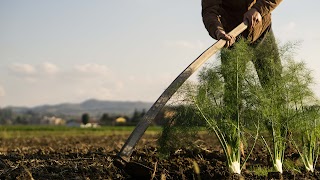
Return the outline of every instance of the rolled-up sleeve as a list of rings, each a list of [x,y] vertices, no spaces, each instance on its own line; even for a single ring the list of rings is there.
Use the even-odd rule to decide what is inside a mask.
[[[210,36],[214,38],[215,39],[217,39],[215,33],[217,29],[223,30],[223,27],[221,22],[220,19],[219,9],[221,5],[221,0],[202,0],[202,16],[203,22]]]
[[[283,0],[257,0],[255,4],[254,3],[253,8],[257,9],[260,12],[261,16],[264,16],[270,13],[271,13],[271,11],[275,9],[282,1]]]

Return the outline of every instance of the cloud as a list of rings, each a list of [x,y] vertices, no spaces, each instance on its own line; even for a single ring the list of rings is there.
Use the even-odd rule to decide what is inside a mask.
[[[10,92],[11,96],[6,97],[7,104],[22,104],[27,105],[54,104],[64,102],[77,102],[92,98],[112,100],[154,100],[168,84],[173,78],[172,76],[166,75],[151,77],[145,74],[141,75],[134,75],[114,70],[106,65],[95,63],[86,63],[68,66],[58,66],[53,63],[47,62],[29,65],[13,64],[9,69],[14,72],[22,72],[28,75],[25,75],[7,74],[6,93]],[[0,96],[4,96],[5,92],[3,88],[0,87]],[[20,89],[23,85],[23,90]]]
[[[2,97],[6,95],[5,89],[1,86],[0,87],[0,97]]]
[[[59,72],[60,68],[56,65],[52,63],[48,62],[44,62],[46,63],[42,63],[40,67],[43,71],[45,74],[55,74]]]
[[[9,68],[11,71],[12,72],[19,75],[32,75],[36,74],[36,70],[35,67],[29,64],[17,63],[13,63]]]
[[[78,72],[84,74],[91,75],[89,74],[94,75],[107,75],[111,72],[110,71],[107,66],[94,63],[88,63],[86,64],[77,65],[73,68]]]
[[[47,74],[55,74],[59,72],[60,68],[56,65],[52,63],[48,62],[45,62],[39,65],[34,65],[22,63],[14,63],[9,66],[9,70],[15,74],[17,75],[28,76],[33,76]]]

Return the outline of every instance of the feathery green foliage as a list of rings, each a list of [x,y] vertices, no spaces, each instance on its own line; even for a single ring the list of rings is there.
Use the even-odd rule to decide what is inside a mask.
[[[289,60],[286,73],[283,74],[286,79],[286,90],[288,105],[288,109],[292,123],[290,123],[290,128],[296,132],[291,135],[290,139],[300,154],[301,158],[306,170],[313,172],[316,164],[319,153],[319,147],[318,140],[319,142],[320,122],[320,108],[319,103],[315,97],[310,87],[313,81],[310,72],[306,67],[304,63],[296,63]]]
[[[249,124],[258,126],[258,122],[254,122],[255,120],[250,119],[250,123],[246,123],[247,119],[244,119],[249,116],[252,109],[253,109],[251,100],[248,96],[248,87],[251,83],[252,79],[257,79],[254,75],[252,65],[249,69],[247,65],[253,56],[252,50],[244,40],[239,41],[241,42],[236,43],[235,47],[231,49],[223,49],[221,53],[222,59],[227,59],[229,62],[224,63],[224,65],[219,67],[213,67],[202,71],[199,76],[199,84],[195,93],[188,95],[194,105],[198,110],[198,112],[207,123],[209,130],[213,132],[217,137],[224,152],[227,158],[227,165],[232,173],[241,173],[241,155],[243,152],[243,141],[244,125]],[[233,89],[236,91],[223,91],[227,88]],[[224,78],[228,78],[227,82]]]
[[[221,65],[214,65],[203,69],[199,74],[198,84],[188,84],[179,92],[183,94],[183,105],[175,110],[176,114],[164,129],[160,143],[161,149],[168,149],[173,146],[177,149],[183,139],[176,135],[183,134],[183,137],[187,137],[188,128],[200,126],[205,122],[209,131],[215,134],[226,156],[227,165],[232,173],[240,173],[252,151],[256,143],[261,125],[268,133],[272,139],[261,137],[269,153],[275,171],[282,173],[286,147],[290,141],[295,145],[307,170],[313,171],[318,157],[319,153],[320,117],[319,111],[320,107],[311,90],[312,78],[310,72],[303,63],[293,61],[292,50],[297,46],[293,43],[288,43],[283,46],[274,46],[272,36],[265,38],[265,45],[253,47],[243,40],[238,41],[232,49],[223,49],[221,53]],[[252,147],[246,147],[247,156],[242,163],[241,158],[244,154],[244,145],[248,139],[254,139]],[[255,131],[255,134],[250,134]],[[281,66],[280,57],[282,61]]]
[[[159,145],[159,151],[161,156],[165,158],[169,156],[172,153],[182,148],[193,149],[197,148],[194,142],[198,139],[197,135],[203,125],[199,119],[199,117],[195,114],[192,106],[186,105],[177,106],[169,107],[165,110],[172,115],[166,119],[166,123],[163,127],[161,134],[157,142]]]

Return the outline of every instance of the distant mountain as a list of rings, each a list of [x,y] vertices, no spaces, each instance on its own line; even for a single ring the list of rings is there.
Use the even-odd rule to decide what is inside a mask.
[[[79,116],[84,113],[88,113],[92,116],[99,116],[103,114],[103,113],[107,113],[111,115],[115,114],[118,115],[124,115],[131,116],[135,109],[140,111],[144,109],[147,110],[152,106],[152,103],[147,102],[135,101],[106,101],[91,99],[80,103],[66,103],[54,105],[45,105],[37,106],[32,108],[22,107],[10,107],[14,112],[19,113],[25,113],[29,111],[41,114],[51,114],[58,115],[75,116]]]

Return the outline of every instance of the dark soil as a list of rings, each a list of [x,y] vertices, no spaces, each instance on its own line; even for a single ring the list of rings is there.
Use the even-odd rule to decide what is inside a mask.
[[[121,148],[128,135],[112,135],[103,137],[99,136],[87,137],[52,137],[30,138],[0,139],[0,179],[33,179],[37,180],[60,179],[86,179],[135,179],[113,165],[113,158]],[[156,140],[158,136],[152,135],[145,135],[138,144],[137,149],[132,156],[132,161],[146,165],[150,170],[153,179],[219,179],[320,179],[320,174],[318,170],[316,173],[307,173],[295,171],[287,171],[281,175],[274,173],[269,173],[269,176],[258,175],[253,171],[256,166],[269,167],[267,152],[262,146],[255,149],[240,177],[229,173],[225,163],[225,157],[216,142],[207,137],[203,136],[199,137],[199,141],[195,142],[196,146],[191,148],[182,148],[172,152],[169,156],[165,157],[158,152]],[[293,150],[288,150],[287,158],[293,162],[297,162],[297,157]],[[199,166],[200,174],[197,174],[195,166]]]

